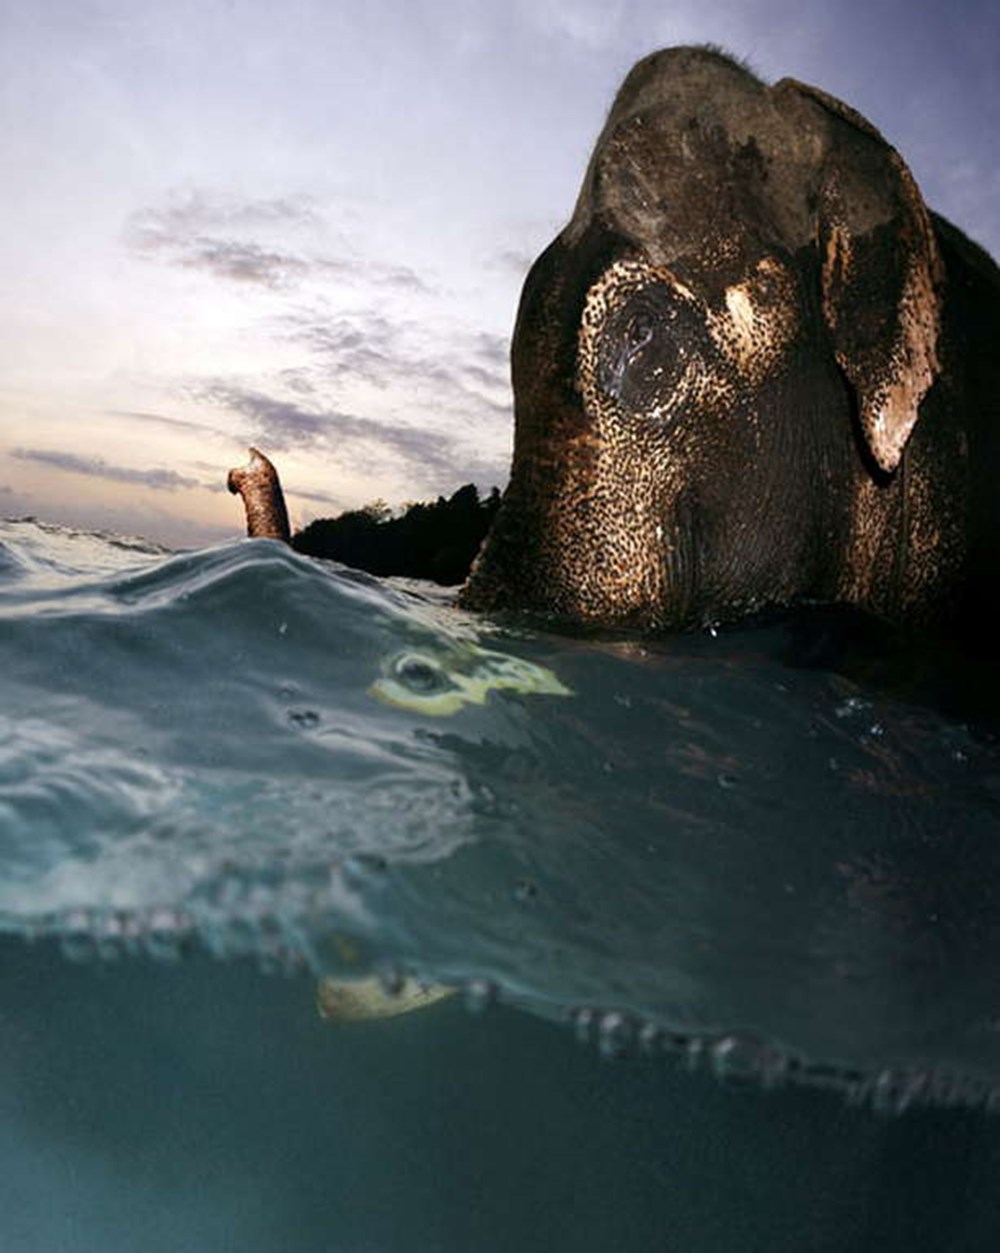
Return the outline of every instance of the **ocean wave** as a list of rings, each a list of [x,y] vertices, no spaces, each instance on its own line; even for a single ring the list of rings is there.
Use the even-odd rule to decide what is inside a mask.
[[[569,638],[462,614],[437,593],[305,559],[273,541],[243,541],[189,554],[24,522],[0,524],[0,628],[5,666],[0,724],[0,927],[22,936],[59,935],[70,955],[130,951],[182,957],[190,946],[306,966],[330,980],[379,978],[388,996],[404,983],[462,988],[472,1004],[497,997],[567,1023],[606,1050],[680,1051],[724,1071],[867,1090],[899,1105],[911,1099],[992,1101],[1000,1080],[1000,1042],[994,993],[1000,934],[996,756],[990,742],[929,708],[876,695],[826,668],[792,669],[776,654],[770,627],[669,641]]]

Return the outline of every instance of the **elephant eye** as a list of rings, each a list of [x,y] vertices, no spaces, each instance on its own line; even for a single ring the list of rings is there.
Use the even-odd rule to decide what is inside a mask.
[[[596,349],[594,383],[604,396],[639,414],[676,383],[703,330],[698,325],[698,310],[692,298],[681,288],[663,281],[639,283],[609,302],[612,310],[602,309],[595,339],[591,341]],[[590,328],[585,320],[583,344]]]
[[[629,356],[633,357],[650,342],[654,333],[654,323],[650,314],[643,311],[633,315],[628,324],[625,334],[625,347]]]
[[[642,368],[643,352],[655,339],[658,322],[656,311],[644,308],[635,310],[607,336],[602,346],[598,377],[601,390],[612,399],[621,400],[628,385],[629,375]]]

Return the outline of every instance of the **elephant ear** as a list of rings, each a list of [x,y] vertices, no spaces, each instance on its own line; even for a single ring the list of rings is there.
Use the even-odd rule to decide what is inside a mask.
[[[822,275],[822,307],[838,363],[855,392],[863,434],[875,463],[888,474],[896,469],[917,419],[920,404],[940,370],[937,348],[940,325],[942,266],[930,216],[912,175],[900,156],[862,116],[825,92],[785,79],[774,89],[779,98],[804,102],[815,119],[817,105],[822,114],[819,129],[823,139],[816,196]]]

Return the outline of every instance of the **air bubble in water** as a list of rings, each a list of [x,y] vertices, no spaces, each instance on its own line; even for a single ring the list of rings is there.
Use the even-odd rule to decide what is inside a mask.
[[[577,1041],[582,1044],[587,1044],[591,1041],[597,1020],[597,1015],[594,1010],[587,1008],[572,1010],[571,1017]]]
[[[787,1060],[781,1052],[752,1036],[736,1033],[721,1037],[711,1045],[709,1052],[712,1071],[720,1078],[754,1079],[772,1088],[783,1079],[787,1070]]]
[[[113,914],[109,914],[99,920],[95,928],[94,941],[96,954],[104,961],[114,961],[121,957],[130,939],[129,928],[125,917]]]
[[[915,1101],[925,1094],[928,1087],[928,1074],[921,1072],[897,1073],[887,1069],[878,1073],[861,1094],[871,1105],[876,1112],[897,1115],[904,1113]]]
[[[409,690],[417,694],[429,694],[440,690],[447,685],[447,680],[440,666],[435,659],[415,654],[406,654],[395,661],[393,668],[396,679]]]
[[[651,1056],[660,1052],[662,1048],[662,1033],[655,1023],[645,1022],[640,1029],[637,1037],[639,1049],[644,1055]]]
[[[97,947],[95,939],[96,920],[86,910],[72,910],[62,915],[59,933],[59,943],[63,956],[72,961],[84,961],[91,960],[97,956]]]
[[[881,1070],[871,1082],[865,1095],[870,1099],[873,1109],[880,1112],[891,1112],[893,1104],[893,1077],[890,1070]]]
[[[166,962],[174,962],[179,960],[181,955],[181,948],[176,934],[153,931],[144,935],[143,947],[146,954],[153,959]]]
[[[626,1014],[614,1011],[602,1016],[598,1026],[598,1044],[601,1055],[609,1060],[619,1058],[629,1052],[635,1041],[635,1024]]]
[[[928,1078],[926,1074],[918,1072],[907,1076],[898,1086],[894,1107],[894,1112],[900,1114],[906,1111],[924,1092],[928,1085]]]
[[[481,1013],[495,1003],[497,996],[497,988],[491,981],[483,979],[472,979],[465,984],[463,990],[463,998],[466,1008],[475,1013]]]
[[[287,714],[288,720],[292,725],[301,730],[311,730],[319,726],[321,720],[320,715],[313,709],[290,709]]]
[[[166,961],[177,961],[181,954],[181,942],[190,929],[191,924],[187,916],[178,911],[166,908],[153,911],[146,921],[143,937],[145,951],[153,958]]]
[[[64,957],[71,961],[80,962],[92,960],[97,957],[97,946],[92,935],[82,930],[80,931],[71,931],[60,935],[60,948]]]
[[[735,1034],[723,1037],[712,1044],[709,1051],[712,1070],[719,1078],[732,1077],[744,1077],[756,1075],[759,1068],[760,1050],[755,1040]]]

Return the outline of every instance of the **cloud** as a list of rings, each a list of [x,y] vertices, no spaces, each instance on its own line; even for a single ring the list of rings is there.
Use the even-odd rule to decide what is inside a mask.
[[[130,216],[126,225],[126,237],[137,246],[156,247],[164,243],[186,239],[212,231],[228,233],[267,230],[278,228],[322,226],[323,220],[308,197],[289,197],[269,199],[253,199],[209,194],[203,191],[174,192],[169,195],[166,205],[137,211]]]
[[[129,245],[136,253],[181,268],[199,270],[214,278],[259,285],[272,290],[286,289],[310,274],[314,267],[304,257],[264,247],[258,243],[198,234],[183,236],[145,230],[139,230],[126,235]]]
[[[333,385],[362,382],[383,392],[394,392],[408,397],[411,406],[430,405],[437,414],[452,413],[465,419],[483,417],[509,423],[511,411],[508,361],[509,347],[506,337],[463,329],[441,330],[436,334],[413,322],[393,321],[367,310],[331,316],[321,304],[286,315],[278,324],[290,341],[307,347],[315,360],[294,372],[294,387],[303,394],[323,392]]]
[[[12,458],[43,464],[64,472],[99,478],[110,481],[138,485],[154,490],[171,492],[186,488],[201,488],[207,486],[198,480],[164,468],[141,470],[114,465],[99,457],[84,457],[73,453],[39,449],[15,448],[9,454]]]
[[[504,394],[504,401],[499,404],[495,399],[488,402],[500,410],[506,418],[510,413],[509,355],[510,349],[508,337],[482,332],[473,336],[467,348],[464,361],[459,371],[466,381],[492,392]]]
[[[298,489],[293,486],[285,489],[286,495],[292,497],[319,503],[328,506],[335,506],[341,508],[339,500],[328,493]]]
[[[399,329],[381,316],[369,314],[327,317],[322,313],[301,311],[284,319],[285,325],[290,327],[289,339],[304,346],[323,361],[323,373],[330,379],[362,379],[374,386],[385,389],[402,367]]]
[[[258,245],[199,237],[189,242],[183,251],[171,258],[173,263],[186,268],[203,270],[212,276],[239,282],[256,283],[274,290],[288,287],[308,273],[310,269],[309,263],[300,258],[264,249]]]
[[[240,416],[239,438],[275,451],[312,450],[334,459],[340,469],[407,484],[414,490],[445,490],[470,477],[491,485],[504,476],[511,414],[507,337],[473,330],[457,308],[455,293],[435,292],[413,269],[361,255],[346,236],[331,230],[312,201],[290,198],[274,201],[243,201],[201,193],[170,197],[165,204],[131,215],[125,237],[136,253],[160,264],[195,270],[219,282],[240,283],[285,296],[268,307],[254,332],[263,341],[279,341],[281,368],[267,372],[191,379],[179,391],[186,401]],[[439,297],[438,306],[414,305],[412,295]],[[232,428],[220,414],[217,420],[231,438]]]
[[[451,441],[442,435],[398,424],[384,423],[331,409],[314,409],[224,381],[199,387],[194,394],[200,401],[221,406],[250,420],[252,432],[251,440],[279,450],[320,444],[342,446],[345,442],[356,444],[366,442],[386,446],[406,459],[416,459],[426,464],[438,462]]]
[[[249,420],[247,441],[282,450],[310,445],[328,440],[332,422],[341,417],[350,435],[358,435],[355,424],[363,424],[364,420],[330,412],[316,411],[295,403],[282,400],[225,379],[191,386],[190,395],[195,401],[216,406],[238,414]]]
[[[177,267],[200,271],[215,279],[257,285],[273,291],[285,291],[307,280],[355,284],[364,283],[417,295],[432,290],[412,268],[359,257],[345,238],[338,241],[344,255],[332,256],[312,246],[319,235],[328,245],[330,232],[310,201],[303,198],[241,201],[231,197],[209,197],[204,191],[172,196],[164,207],[139,209],[126,220],[123,234],[127,246],[139,256]],[[298,250],[289,246],[298,239]]]
[[[217,405],[244,417],[250,423],[244,440],[268,450],[314,449],[320,457],[335,457],[341,464],[373,473],[402,472],[408,482],[429,483],[438,491],[455,485],[463,474],[488,483],[496,482],[498,466],[464,450],[457,439],[443,432],[356,416],[330,408],[307,406],[222,380],[196,388],[191,395],[201,402]],[[331,498],[320,495],[316,498],[327,504]]]
[[[497,368],[506,371],[509,359],[510,346],[508,337],[487,332],[478,332],[474,338],[474,352],[483,359],[492,363]]]
[[[121,410],[106,410],[108,416],[126,418],[133,422],[152,424],[165,427],[170,429],[202,435],[206,434],[219,437],[228,438],[228,434],[218,428],[204,423],[164,416],[143,411]]]
[[[507,274],[513,274],[517,277],[523,279],[527,274],[536,259],[534,255],[526,250],[514,248],[506,248],[498,251],[488,258],[485,264],[490,269]]]

